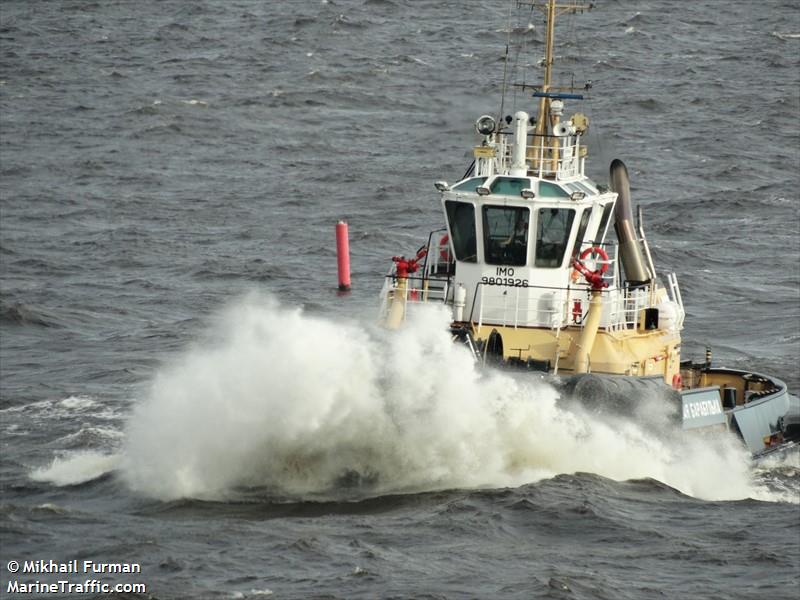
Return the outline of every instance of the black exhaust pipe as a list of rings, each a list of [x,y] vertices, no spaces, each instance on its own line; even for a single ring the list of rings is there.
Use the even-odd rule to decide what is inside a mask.
[[[614,159],[610,166],[610,177],[611,189],[618,194],[615,209],[615,228],[619,242],[621,260],[627,282],[633,286],[644,285],[650,282],[651,278],[645,263],[643,253],[635,232],[632,207],[628,172],[624,163],[618,159]]]

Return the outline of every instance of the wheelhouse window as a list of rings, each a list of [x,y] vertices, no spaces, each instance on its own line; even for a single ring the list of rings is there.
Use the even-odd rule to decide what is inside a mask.
[[[600,245],[604,240],[607,226],[613,209],[614,209],[615,202],[608,202],[604,207],[594,243],[594,245]]]
[[[462,192],[475,192],[476,188],[480,186],[486,181],[487,177],[474,177],[469,179],[465,180],[458,184],[453,187],[453,189]]]
[[[530,209],[522,207],[500,206],[484,206],[483,211],[483,222],[485,262],[489,264],[502,265],[522,266],[527,263],[528,249],[528,236],[530,217]]]
[[[535,267],[556,268],[561,266],[565,253],[570,235],[575,214],[575,210],[571,209],[543,208],[538,210]]]
[[[453,249],[457,260],[465,262],[477,262],[476,230],[475,221],[475,206],[469,203],[447,200],[445,204],[447,216],[452,238]]]
[[[578,256],[582,245],[592,210],[590,207],[582,212],[580,221],[571,256],[573,259]]]
[[[556,184],[544,181],[540,181],[538,185],[538,198],[568,198],[570,194],[567,190]]]
[[[531,188],[530,179],[524,178],[498,177],[492,182],[490,190],[492,194],[515,196],[520,196],[522,189]]]

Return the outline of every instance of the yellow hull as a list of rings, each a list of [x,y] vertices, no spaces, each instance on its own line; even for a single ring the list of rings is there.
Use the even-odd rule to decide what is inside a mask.
[[[634,376],[663,376],[665,383],[672,385],[675,377],[680,375],[680,335],[659,330],[646,331],[636,330],[608,331],[600,329],[597,333],[589,353],[589,371],[593,373],[614,374]],[[502,355],[505,360],[511,359],[549,361],[549,370],[567,374],[575,373],[576,349],[583,329],[579,327],[569,327],[559,330],[486,324],[479,326],[472,324],[473,339],[486,341],[494,330],[502,337]]]

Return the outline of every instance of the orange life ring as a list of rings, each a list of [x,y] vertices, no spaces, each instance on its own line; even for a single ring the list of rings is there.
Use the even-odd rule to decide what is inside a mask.
[[[682,378],[680,374],[675,374],[672,379],[672,387],[677,390],[681,390],[683,386],[682,385]]]
[[[590,284],[595,288],[607,287],[607,283],[602,281],[602,275],[606,273],[609,267],[609,257],[605,250],[601,247],[597,246],[586,248],[579,256],[579,258],[574,259],[573,264],[575,271],[583,275]],[[590,270],[582,261],[591,255],[593,256],[597,255],[603,261],[595,271]]]
[[[440,257],[442,261],[449,262],[450,260],[449,237],[447,233],[446,233],[439,239]]]
[[[601,247],[597,246],[592,246],[594,247],[587,248],[580,254],[579,259],[581,261],[585,260],[588,256],[592,255],[592,256],[596,255],[600,257],[604,261],[601,265],[599,270],[600,274],[606,273],[609,267],[609,259],[608,255],[605,250]]]

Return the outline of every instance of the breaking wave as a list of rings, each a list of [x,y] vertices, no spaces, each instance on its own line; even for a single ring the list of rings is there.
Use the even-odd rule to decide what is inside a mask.
[[[119,459],[118,455],[92,451],[76,452],[69,456],[55,457],[49,466],[37,468],[31,473],[30,478],[35,481],[46,482],[58,486],[68,486],[77,485],[92,481],[113,471]]]
[[[746,451],[732,436],[688,437],[657,417],[649,425],[619,417],[606,419],[562,406],[553,387],[529,375],[478,370],[466,348],[453,344],[446,330],[447,314],[440,308],[420,309],[399,332],[334,321],[280,306],[274,299],[252,297],[226,310],[206,341],[191,349],[156,378],[148,398],[136,407],[128,422],[118,472],[133,490],[157,498],[233,499],[244,490],[260,490],[273,499],[342,499],[443,489],[517,486],[564,473],[589,472],[617,480],[654,478],[690,495],[706,499],[770,498],[769,491],[754,480]]]

